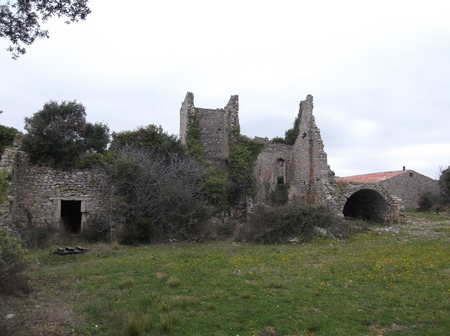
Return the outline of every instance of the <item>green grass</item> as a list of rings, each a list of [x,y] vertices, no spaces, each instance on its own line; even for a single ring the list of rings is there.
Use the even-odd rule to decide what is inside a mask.
[[[74,332],[87,335],[241,335],[377,335],[382,329],[385,335],[450,335],[450,244],[446,239],[430,241],[410,240],[387,234],[369,232],[344,243],[328,240],[302,245],[250,245],[225,242],[212,244],[123,247],[100,254],[54,257],[42,252],[35,252],[32,257],[40,265],[35,271],[44,292],[46,283],[56,284],[65,278],[67,295],[72,298],[72,303],[94,328],[83,326]]]
[[[448,219],[448,217],[436,214],[429,211],[421,211],[421,212],[414,210],[407,210],[407,217],[413,220],[416,219],[421,219],[429,221],[443,221]]]

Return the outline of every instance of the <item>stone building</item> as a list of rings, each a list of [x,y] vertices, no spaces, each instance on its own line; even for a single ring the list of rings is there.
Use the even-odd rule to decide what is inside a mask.
[[[3,154],[0,163],[0,171],[6,174],[12,183],[7,202],[2,206],[3,224],[8,223],[8,219],[15,216],[21,218],[37,227],[47,226],[66,230],[73,233],[78,233],[82,231],[84,224],[90,217],[98,216],[104,221],[110,220],[111,208],[110,199],[111,195],[109,186],[106,177],[94,169],[80,169],[60,170],[45,166],[34,165],[28,162],[28,157],[20,149],[20,133],[12,147],[7,148]],[[23,220],[21,225],[25,225]]]
[[[418,209],[418,203],[421,193],[428,192],[439,194],[439,188],[438,181],[421,174],[412,170],[403,169],[398,171],[385,172],[368,174],[336,178],[336,182],[341,183],[360,184],[373,184],[382,186],[388,190],[392,194],[402,199],[403,203],[406,208],[414,209]]]
[[[320,131],[316,124],[313,114],[313,97],[309,94],[305,100],[300,102],[298,115],[299,121],[299,130],[297,138],[293,145],[272,142],[264,138],[255,138],[254,140],[263,142],[264,146],[257,158],[254,167],[254,173],[256,180],[257,190],[254,202],[265,202],[278,183],[288,184],[288,196],[291,202],[300,202],[312,204],[323,204],[329,207],[336,215],[361,218],[369,220],[388,221],[402,220],[404,208],[400,198],[392,194],[382,185],[375,185],[367,184],[356,186],[350,184],[336,183],[334,173],[329,166]],[[225,172],[229,149],[229,142],[232,130],[239,130],[238,105],[238,96],[231,96],[229,103],[222,109],[207,109],[195,107],[193,94],[188,92],[180,110],[180,138],[185,144],[188,125],[188,121],[191,116],[196,115],[201,129],[201,143],[205,150],[207,159]]]

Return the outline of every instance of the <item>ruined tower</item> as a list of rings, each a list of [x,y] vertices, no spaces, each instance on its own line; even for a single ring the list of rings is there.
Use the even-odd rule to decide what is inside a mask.
[[[298,115],[300,119],[298,136],[293,146],[294,178],[290,192],[293,199],[299,197],[307,203],[323,203],[330,194],[330,185],[334,180],[334,173],[330,168],[327,161],[327,155],[324,150],[324,146],[319,129],[316,124],[313,114],[313,97],[309,94],[305,100],[300,102],[299,111]]]
[[[211,109],[194,107],[194,93],[188,92],[182,104],[180,111],[180,138],[183,144],[186,144],[186,139],[189,121],[190,118],[195,118],[200,129],[200,141],[205,151],[207,160],[211,162],[216,167],[226,172],[226,164],[229,154],[229,139],[233,130],[239,131],[239,119],[238,115],[239,105],[238,95],[231,96],[227,105],[223,108]]]

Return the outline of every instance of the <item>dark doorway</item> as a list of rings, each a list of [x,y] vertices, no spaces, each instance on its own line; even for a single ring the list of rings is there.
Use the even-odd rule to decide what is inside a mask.
[[[73,201],[61,200],[61,219],[65,229],[71,233],[79,233],[81,230],[81,221],[82,217],[81,210],[81,201]]]
[[[362,190],[358,191],[349,197],[344,207],[343,212],[344,217],[348,217],[357,219],[361,219],[369,221],[378,222],[385,222],[385,217],[389,211],[389,205],[386,201],[381,194],[373,190],[367,189]]]

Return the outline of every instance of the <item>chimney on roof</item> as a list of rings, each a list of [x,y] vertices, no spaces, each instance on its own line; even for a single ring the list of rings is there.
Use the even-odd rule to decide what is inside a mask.
[[[405,166],[403,166],[403,171],[405,171]]]

